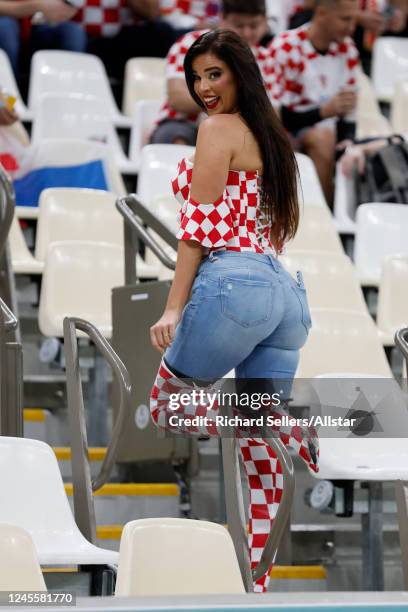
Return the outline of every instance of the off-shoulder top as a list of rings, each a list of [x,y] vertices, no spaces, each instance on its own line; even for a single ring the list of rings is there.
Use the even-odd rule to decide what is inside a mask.
[[[177,233],[177,238],[181,240],[196,240],[210,251],[225,250],[262,253],[276,256],[277,252],[270,239],[271,224],[261,209],[260,202],[260,195],[262,187],[262,178],[257,171],[240,171],[230,170],[228,174],[227,183],[221,196],[215,202],[202,204],[194,200],[190,195],[193,167],[193,163],[187,157],[179,163],[177,175],[172,182],[173,193],[181,205],[179,217],[180,228]]]

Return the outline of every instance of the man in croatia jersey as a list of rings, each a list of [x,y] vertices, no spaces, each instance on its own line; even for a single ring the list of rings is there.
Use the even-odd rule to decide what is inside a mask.
[[[172,144],[185,144],[194,145],[196,140],[200,110],[189,94],[185,80],[183,64],[186,53],[191,46],[206,30],[189,32],[176,42],[171,48],[167,56],[166,78],[167,82],[167,98],[161,110],[158,125],[152,135],[151,142],[155,144],[161,143]],[[267,88],[270,92],[272,86],[271,80],[272,68],[270,51],[258,44],[266,33],[267,29],[265,0],[224,0],[220,20],[219,28],[232,30],[242,37],[251,47],[261,71]]]
[[[294,30],[282,33],[272,41],[271,46],[273,66],[272,95],[274,104],[279,108],[284,125],[291,134],[298,148],[313,159],[327,200],[330,205],[333,195],[333,180],[336,142],[354,137],[357,78],[357,72],[359,64],[359,54],[351,38],[356,24],[359,0],[316,0],[316,6],[312,21]]]

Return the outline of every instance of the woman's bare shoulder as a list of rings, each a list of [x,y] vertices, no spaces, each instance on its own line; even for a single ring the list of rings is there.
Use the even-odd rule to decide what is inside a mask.
[[[233,131],[242,126],[242,123],[239,118],[237,114],[228,114],[218,114],[208,117],[200,124],[199,128],[199,132],[204,133],[214,133],[219,134],[220,130],[231,130]]]

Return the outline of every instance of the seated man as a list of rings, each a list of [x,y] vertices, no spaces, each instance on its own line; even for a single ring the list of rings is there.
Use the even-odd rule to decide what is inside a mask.
[[[206,30],[189,32],[174,44],[167,55],[167,99],[161,111],[158,125],[151,137],[151,143],[180,144],[195,145],[200,109],[190,96],[184,77],[183,65],[185,56],[190,47]],[[270,53],[258,44],[267,31],[265,0],[224,0],[219,27],[232,30],[242,37],[252,48],[261,70],[267,87],[271,87],[270,76],[271,72]]]
[[[316,8],[311,22],[297,29],[285,32],[275,38],[271,45],[274,75],[273,86],[273,101],[279,107],[284,125],[291,134],[298,149],[309,155],[315,164],[327,202],[331,205],[333,197],[333,183],[336,142],[354,137],[355,127],[354,113],[356,106],[356,73],[359,61],[358,53],[350,37],[354,31],[359,0],[316,0]]]
[[[79,9],[75,15],[74,20],[81,25],[86,32],[88,39],[88,52],[97,55],[103,62],[110,76],[122,79],[126,62],[133,57],[164,57],[177,36],[174,27],[160,19],[160,0],[68,0],[76,5]]]

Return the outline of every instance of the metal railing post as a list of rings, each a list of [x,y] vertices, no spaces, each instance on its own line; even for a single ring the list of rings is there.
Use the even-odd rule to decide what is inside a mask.
[[[66,361],[67,392],[71,435],[73,489],[75,518],[79,528],[85,537],[93,543],[96,539],[96,525],[94,504],[92,492],[102,487],[108,480],[114,465],[124,421],[131,408],[131,387],[130,378],[126,368],[108,342],[92,324],[82,319],[71,317],[66,317],[63,324],[64,330],[64,346]],[[96,478],[92,480],[89,461],[86,423],[81,380],[79,362],[76,330],[86,333],[111,367],[119,386],[120,393],[118,414],[104,461]]]
[[[397,506],[397,514],[399,529],[399,535],[402,561],[403,577],[405,590],[408,590],[408,481],[398,480],[395,484],[395,491]],[[396,344],[403,356],[405,361],[405,374],[408,378],[408,328],[402,328],[397,331],[395,335],[395,340]],[[407,393],[407,380],[403,380],[403,388]]]
[[[19,437],[23,437],[23,382],[22,349],[21,344],[13,341],[15,337],[18,323],[16,318],[4,301],[0,299],[0,435]]]

